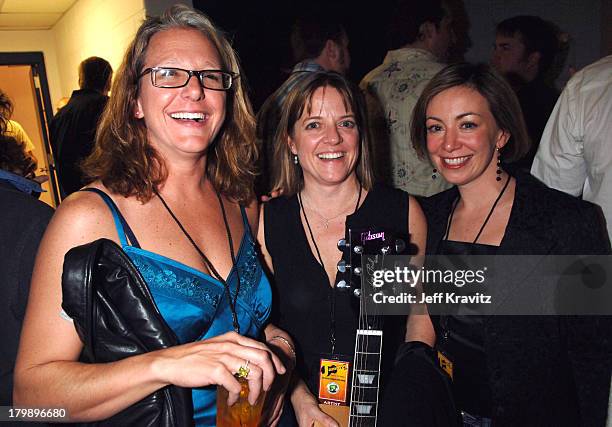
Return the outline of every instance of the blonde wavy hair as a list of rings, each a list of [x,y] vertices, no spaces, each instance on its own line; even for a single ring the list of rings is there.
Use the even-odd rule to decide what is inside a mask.
[[[219,54],[223,69],[240,75],[240,65],[237,55],[222,31],[215,26],[206,15],[179,3],[171,7],[162,16],[149,18],[141,25],[127,51],[112,86],[112,93],[97,129],[95,147],[91,155],[82,163],[82,169],[89,180],[100,180],[112,191],[125,196],[136,196],[142,203],[150,200],[154,191],[167,179],[167,169],[161,157],[148,141],[145,123],[134,116],[134,110],[139,92],[139,76],[143,69],[147,49],[151,38],[154,34],[174,28],[192,28],[199,31],[212,42]],[[244,76],[234,79],[232,88],[227,92],[225,122],[209,149],[206,174],[218,192],[240,203],[248,204],[254,197],[253,186],[257,153],[255,141],[255,121],[250,103],[247,97]]]

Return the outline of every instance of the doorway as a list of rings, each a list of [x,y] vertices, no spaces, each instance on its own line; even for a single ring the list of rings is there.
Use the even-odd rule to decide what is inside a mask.
[[[11,118],[21,124],[35,148],[34,153],[38,161],[38,169],[35,175],[49,175],[49,180],[41,185],[47,191],[41,194],[40,200],[55,208],[60,202],[52,151],[49,141],[47,124],[53,115],[50,99],[43,56],[41,52],[28,52],[26,53],[0,53],[0,89],[13,101],[14,111]]]

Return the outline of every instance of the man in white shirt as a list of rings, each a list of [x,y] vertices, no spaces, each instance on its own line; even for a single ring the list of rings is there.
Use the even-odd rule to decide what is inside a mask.
[[[563,91],[547,123],[531,170],[532,174],[551,187],[595,203],[601,206],[607,223],[608,234],[612,237],[612,54],[584,68],[573,76]]]
[[[531,170],[532,174],[551,187],[582,198],[597,204],[602,208],[607,224],[608,235],[612,240],[612,55],[609,55],[577,72],[566,85],[547,123]],[[612,427],[612,394],[610,395],[607,426]]]

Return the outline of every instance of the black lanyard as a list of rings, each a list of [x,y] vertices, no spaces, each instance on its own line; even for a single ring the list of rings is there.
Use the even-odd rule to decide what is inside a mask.
[[[232,301],[230,288],[228,284],[215,268],[211,262],[197,245],[162,197],[156,189],[154,192],[181,230],[198,253],[211,273],[224,287],[232,315],[233,324],[233,328],[235,332],[239,333],[240,326],[237,319],[236,304],[240,288],[240,277],[238,269],[236,266],[236,260],[234,250],[233,241],[226,213],[222,199],[218,191],[215,191],[220,205],[228,241],[229,248],[232,261],[232,269],[235,271],[237,279],[236,292]]]
[[[335,307],[336,289],[335,285],[331,288],[330,309],[330,334],[331,354],[335,354],[335,346],[336,342],[335,333]],[[322,257],[313,233],[301,199],[301,191],[297,195],[300,208],[305,220],[309,233],[317,254],[318,261],[324,272],[327,278],[327,274]],[[357,211],[361,199],[362,191],[362,187],[359,183],[359,192],[355,208],[353,214]]]
[[[498,195],[492,206],[472,244],[476,244],[478,240],[494,211],[501,198],[505,192],[509,184],[511,176],[510,177],[509,173],[507,179],[502,189]],[[450,334],[449,321],[449,315],[440,315],[440,324],[442,332],[442,341],[444,342],[448,339]],[[453,204],[452,209],[450,213],[448,222],[445,234],[441,240],[447,240],[450,233],[450,230],[454,213],[459,200],[458,197]]]
[[[507,179],[502,189],[493,204],[476,237],[472,243],[475,244],[479,238],[493,213],[497,205],[507,188],[509,184],[510,180],[510,175],[508,175]],[[448,222],[446,232],[442,240],[447,240],[450,233],[451,224],[456,207],[459,201],[458,197],[453,204],[452,209],[450,213]]]

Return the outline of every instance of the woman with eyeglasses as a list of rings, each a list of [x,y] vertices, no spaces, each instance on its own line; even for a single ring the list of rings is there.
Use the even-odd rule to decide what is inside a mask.
[[[148,19],[139,29],[116,76],[108,106],[99,124],[95,149],[83,166],[92,183],[63,201],[43,238],[36,264],[15,374],[14,404],[32,407],[58,407],[67,409],[71,421],[102,421],[130,407],[151,393],[172,385],[191,389],[195,425],[215,425],[217,384],[229,390],[230,402],[237,400],[241,386],[235,375],[246,376],[250,390],[248,401],[254,403],[262,390],[269,390],[276,375],[285,373],[287,369],[276,354],[290,362],[294,354],[290,337],[267,323],[271,304],[271,289],[255,253],[254,237],[259,218],[253,189],[255,148],[254,121],[236,55],[224,35],[202,14],[184,6],[173,6],[160,17]],[[84,364],[78,361],[83,345],[70,319],[62,311],[62,267],[67,250],[103,237],[119,244],[144,278],[160,314],[179,340],[179,345],[109,363]],[[279,413],[277,409],[266,423],[274,423]]]

